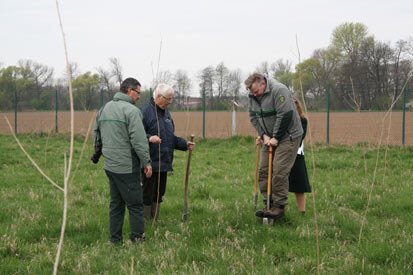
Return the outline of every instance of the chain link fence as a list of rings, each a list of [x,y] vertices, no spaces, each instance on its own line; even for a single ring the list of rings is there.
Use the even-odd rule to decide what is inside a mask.
[[[330,110],[327,98],[326,111],[309,112],[308,117],[310,126],[306,142],[330,144],[344,144],[351,145],[361,143],[401,145],[413,146],[413,116],[412,107],[406,103],[406,95],[399,99],[402,109],[390,112],[374,112],[334,111]],[[247,110],[248,98],[242,97],[236,99],[230,98],[223,98],[219,100],[219,110],[211,110],[211,100],[205,97],[190,97],[186,98],[175,98],[172,104],[168,107],[174,120],[177,135],[186,137],[194,133],[197,137],[214,138],[227,138],[234,135],[255,136],[256,132],[251,125]],[[13,108],[2,112],[11,122],[15,132],[20,133],[65,133],[70,131],[70,116],[67,92],[57,91],[42,92],[41,96],[29,101],[19,102],[21,95],[16,91],[11,99]],[[94,118],[95,112],[113,97],[113,94],[104,93],[101,89],[88,97],[75,100],[75,130],[77,134],[85,135],[90,123]],[[151,90],[141,92],[141,97],[137,104],[138,108],[150,101]],[[9,134],[10,132],[4,117],[0,121],[0,134]]]

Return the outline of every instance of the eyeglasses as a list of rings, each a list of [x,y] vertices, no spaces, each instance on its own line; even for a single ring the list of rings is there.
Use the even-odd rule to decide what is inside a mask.
[[[131,88],[131,90],[135,91],[139,96],[140,92],[136,90]]]
[[[169,102],[172,102],[173,98],[173,97],[168,98],[163,95],[160,96],[162,97]]]

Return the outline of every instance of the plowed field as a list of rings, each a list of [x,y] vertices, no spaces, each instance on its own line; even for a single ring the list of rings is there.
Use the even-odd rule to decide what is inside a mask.
[[[402,112],[394,112],[387,116],[383,124],[384,112],[365,112],[361,113],[330,113],[330,144],[355,144],[361,142],[368,142],[372,144],[379,144],[382,135],[382,144],[386,143],[388,138],[390,145],[401,145],[402,139]],[[19,112],[17,122],[18,133],[49,132],[55,130],[55,113],[51,112]],[[226,138],[231,136],[232,132],[232,112],[206,112],[206,125],[205,136],[208,138]],[[202,136],[202,112],[173,112],[172,114],[175,124],[177,136],[186,136],[193,134],[198,137]],[[326,113],[309,113],[311,136],[306,137],[306,141],[326,143]],[[255,131],[249,121],[248,112],[237,112],[237,118],[236,131],[237,135],[256,135]],[[94,112],[75,112],[75,129],[76,133],[82,134],[86,133]],[[413,111],[406,113],[406,124],[405,145],[413,145]],[[58,116],[58,128],[59,132],[68,132],[70,129],[70,116],[69,112],[60,112]],[[10,132],[3,116],[0,119],[0,134],[6,134]],[[14,113],[2,113],[8,117],[14,128]]]

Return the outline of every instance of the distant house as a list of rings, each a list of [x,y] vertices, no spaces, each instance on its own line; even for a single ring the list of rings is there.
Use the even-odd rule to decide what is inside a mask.
[[[201,107],[202,105],[202,98],[200,97],[186,97],[185,99],[184,97],[183,105],[185,108],[189,107],[191,109],[197,109]],[[208,101],[208,99],[205,100]]]
[[[193,110],[200,109],[202,109],[202,97],[185,97],[185,98],[178,103],[179,102],[175,102],[173,103],[177,104],[185,109],[188,107]],[[237,108],[244,108],[248,106],[248,97],[246,96],[241,96],[236,100],[237,106]],[[206,97],[206,103],[207,107],[209,102],[210,98]],[[223,100],[232,102],[232,99],[228,98],[223,99]],[[231,108],[227,110],[231,110],[232,106]]]

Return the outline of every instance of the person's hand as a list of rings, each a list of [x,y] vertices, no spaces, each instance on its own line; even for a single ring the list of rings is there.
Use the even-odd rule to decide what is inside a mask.
[[[144,167],[144,172],[146,176],[146,178],[150,178],[152,175],[152,166],[150,165],[148,165]]]
[[[97,164],[99,161],[100,155],[99,155],[95,153],[96,154],[93,154],[92,158],[91,156],[91,161],[95,164]]]
[[[187,145],[188,150],[192,151],[194,149],[195,145],[195,143],[190,141],[189,142],[188,140]]]
[[[268,135],[264,134],[263,137],[263,141],[265,145],[270,146],[269,144],[270,140],[270,137]]]
[[[158,136],[154,135],[155,136],[151,136],[149,139],[149,142],[156,144],[160,144],[162,141]]]
[[[262,143],[262,141],[260,137],[257,137],[255,141],[256,143],[256,145],[261,145]]]
[[[276,147],[278,144],[278,140],[274,138],[271,138],[269,142],[269,146],[271,146]]]

